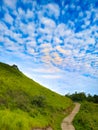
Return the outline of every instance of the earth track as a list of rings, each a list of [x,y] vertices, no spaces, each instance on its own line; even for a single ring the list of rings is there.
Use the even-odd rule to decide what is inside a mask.
[[[72,112],[66,117],[64,119],[62,122],[61,126],[62,130],[75,130],[74,126],[73,126],[72,122],[75,116],[79,111],[80,107],[80,104],[79,103],[75,103],[75,106]]]

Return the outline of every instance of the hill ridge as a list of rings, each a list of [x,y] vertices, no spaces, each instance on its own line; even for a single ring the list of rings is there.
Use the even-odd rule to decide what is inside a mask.
[[[54,129],[53,130],[61,130],[60,125],[62,118],[63,118],[65,109],[66,109],[73,106],[73,102],[68,98],[64,96],[58,94],[44,87],[23,74],[21,71],[7,64],[1,63],[0,64],[0,123],[0,130],[4,130],[2,129],[9,130],[30,130],[30,128],[44,128],[48,126],[50,126]],[[4,120],[8,120],[8,123]],[[15,120],[14,121],[14,122],[11,121]]]

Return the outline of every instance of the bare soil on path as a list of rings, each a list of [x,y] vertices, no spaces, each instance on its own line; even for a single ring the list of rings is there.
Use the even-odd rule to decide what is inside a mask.
[[[73,127],[72,122],[75,116],[78,112],[80,108],[80,104],[79,103],[75,103],[75,106],[72,112],[66,117],[64,119],[62,122],[61,126],[62,130],[75,130],[74,125]],[[42,128],[44,129],[37,128],[31,130],[52,130],[52,128],[50,127],[46,128]]]
[[[75,130],[74,125],[73,127],[72,122],[75,116],[78,112],[80,108],[80,104],[79,103],[75,103],[75,106],[72,112],[66,117],[64,119],[62,122],[61,126],[62,130]]]

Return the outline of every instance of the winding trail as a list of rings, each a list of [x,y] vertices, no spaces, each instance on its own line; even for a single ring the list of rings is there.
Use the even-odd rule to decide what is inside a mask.
[[[64,120],[62,122],[61,126],[62,130],[75,130],[74,125],[73,127],[72,122],[75,116],[78,112],[80,108],[80,104],[79,103],[75,103],[75,107],[71,113],[69,113],[71,114],[64,118]]]

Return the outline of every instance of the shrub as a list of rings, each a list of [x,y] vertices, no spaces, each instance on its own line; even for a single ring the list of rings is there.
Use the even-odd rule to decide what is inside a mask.
[[[31,101],[32,105],[39,107],[45,107],[46,105],[46,100],[45,96],[40,95],[38,96],[34,96],[33,100]]]

